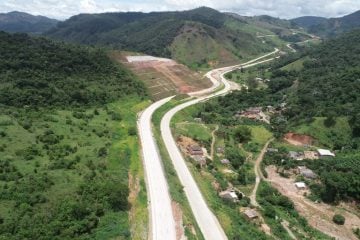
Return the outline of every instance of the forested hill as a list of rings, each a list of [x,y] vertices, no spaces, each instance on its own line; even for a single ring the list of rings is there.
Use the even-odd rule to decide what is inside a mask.
[[[43,38],[31,37],[25,34],[9,34],[4,32],[0,32],[0,104],[12,106],[59,106],[99,104],[113,101],[130,94],[135,94],[144,95],[144,88],[142,84],[134,80],[134,76],[117,64],[111,61],[103,51],[96,49],[54,42]]]
[[[309,60],[304,62],[304,68],[298,74],[299,81],[293,99],[291,113],[292,116],[302,115],[317,116],[325,116],[332,113],[338,115],[355,115],[360,113],[360,57],[360,30],[357,30],[344,35],[336,39],[330,40],[316,48],[309,53]]]
[[[328,18],[330,19],[311,17],[303,17],[296,19],[291,20],[298,25],[305,28],[311,33],[324,37],[334,37],[346,32],[348,32],[355,29],[360,28],[360,10],[351,14],[342,17],[336,18]]]
[[[15,12],[4,13],[0,13],[0,30],[8,32],[18,32],[27,33],[40,34],[46,31],[55,26],[58,22],[57,20],[48,18],[43,16],[35,16],[27,13],[14,11]]]
[[[273,49],[272,44],[263,44],[261,40],[255,37],[255,32],[259,30],[254,26],[249,26],[249,24],[243,21],[209,8],[202,7],[194,10],[179,12],[165,12],[139,13],[135,12],[123,13],[83,14],[72,17],[68,20],[60,23],[54,28],[46,33],[46,35],[56,39],[85,44],[93,44],[147,53],[147,54],[166,57],[171,57],[189,66],[206,65],[217,61],[221,63],[228,64],[243,58]]]

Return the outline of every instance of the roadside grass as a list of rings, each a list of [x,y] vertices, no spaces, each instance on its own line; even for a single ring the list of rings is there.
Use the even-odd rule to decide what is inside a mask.
[[[141,180],[140,192],[136,202],[131,203],[136,212],[134,222],[141,223],[144,227],[135,231],[147,231],[147,211],[146,190],[143,181],[143,170],[139,155],[138,136],[129,134],[129,130],[136,127],[136,115],[139,110],[147,106],[149,102],[141,100],[139,97],[131,96],[125,99],[104,106],[66,110],[46,110],[30,111],[15,109],[4,111],[0,118],[0,131],[6,132],[6,136],[0,138],[0,145],[2,149],[0,157],[1,162],[8,160],[24,175],[46,173],[54,184],[43,194],[48,201],[34,206],[34,211],[42,212],[66,198],[76,198],[76,192],[81,184],[85,184],[85,178],[92,174],[99,175],[103,174],[128,185],[128,171]],[[128,211],[115,211],[106,210],[103,216],[99,218],[99,223],[92,233],[92,239],[130,239],[130,224]],[[12,217],[15,201],[0,201],[0,215],[6,219]],[[58,143],[52,144],[45,143],[40,140],[46,131],[52,131],[60,139]],[[10,186],[16,183],[11,181],[0,181],[1,189],[6,184]],[[100,148],[106,148],[106,156],[99,156],[98,152]],[[36,148],[38,153],[32,155],[28,150],[32,147]],[[23,127],[25,122],[29,122],[27,130]],[[114,115],[120,116],[115,120]]]

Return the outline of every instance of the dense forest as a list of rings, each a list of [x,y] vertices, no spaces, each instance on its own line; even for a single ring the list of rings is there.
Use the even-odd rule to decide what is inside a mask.
[[[5,105],[18,106],[52,106],[85,105],[109,102],[131,93],[136,93],[140,95],[144,95],[144,89],[140,82],[134,80],[133,77],[127,70],[112,62],[102,50],[56,43],[43,38],[34,38],[24,34],[8,34],[0,31],[0,103]]]
[[[1,31],[0,36],[0,239],[108,239],[116,237],[129,240],[130,234],[128,218],[129,203],[128,172],[131,159],[137,161],[136,119],[137,107],[147,95],[142,84],[122,66],[112,62],[103,50],[54,42],[43,38],[36,38],[23,34],[8,34]]]

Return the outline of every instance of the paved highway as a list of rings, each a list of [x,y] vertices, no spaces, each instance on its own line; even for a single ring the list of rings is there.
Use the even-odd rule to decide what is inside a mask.
[[[170,195],[168,189],[168,185],[165,176],[160,155],[157,148],[152,132],[151,119],[154,111],[171,99],[171,97],[169,97],[156,102],[151,105],[145,110],[142,112],[138,121],[138,128],[142,149],[142,153],[146,179],[148,199],[149,199],[150,225],[150,230],[149,239],[156,240],[169,240],[176,239],[176,233],[175,222],[172,210]]]
[[[179,111],[189,106],[214,97],[226,94],[231,91],[232,85],[224,78],[224,74],[240,67],[246,68],[252,66],[272,60],[268,59],[260,62],[256,62],[275,53],[279,50],[277,48],[275,51],[255,59],[244,64],[212,70],[206,74],[214,84],[211,88],[194,93],[192,95],[201,95],[201,97],[177,106],[166,113],[161,122],[161,128],[162,136],[180,180],[184,187],[185,192],[195,217],[206,240],[217,240],[228,239],[217,219],[208,207],[181,154],[177,147],[170,130],[170,122],[172,117]],[[171,200],[165,175],[160,156],[152,133],[151,120],[154,111],[164,104],[173,97],[169,97],[156,102],[151,105],[145,110],[141,114],[138,121],[138,127],[141,144],[149,202],[150,222],[150,231],[149,238],[153,240],[176,240],[176,227],[171,205]],[[221,82],[224,88],[217,92],[211,93],[221,86]]]

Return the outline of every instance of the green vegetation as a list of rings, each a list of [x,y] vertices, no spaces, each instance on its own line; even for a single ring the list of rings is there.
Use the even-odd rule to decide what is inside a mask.
[[[23,34],[10,35],[5,33],[0,33],[0,73],[1,77],[0,86],[0,167],[0,239],[130,239],[131,231],[128,215],[131,206],[128,201],[129,189],[128,172],[135,174],[140,171],[139,166],[138,143],[134,130],[136,122],[136,113],[146,105],[141,96],[145,91],[142,85],[135,80],[131,74],[108,59],[105,53],[100,50],[55,43],[42,38],[32,38]],[[140,185],[139,199],[134,205],[146,208],[147,201],[143,181]]]
[[[344,225],[345,221],[345,217],[339,214],[335,214],[333,217],[333,222],[339,225]]]
[[[269,32],[269,30],[258,27],[251,23],[206,7],[202,7],[190,11],[172,12],[135,13],[137,12],[121,13],[84,14],[74,16],[47,32],[46,35],[52,38],[78,43],[105,46],[110,48],[127,50],[165,57],[171,57],[193,68],[207,68],[215,66],[233,64],[252,56],[271,51],[276,44],[270,41],[265,43],[255,36],[258,28],[263,32]]]
[[[114,101],[124,96],[135,93],[141,95],[145,95],[144,88],[140,82],[134,80],[134,76],[122,67],[112,62],[103,51],[96,49],[88,48],[57,43],[41,38],[32,38],[25,34],[17,34],[11,35],[0,31],[0,53],[1,57],[0,62],[0,78],[2,79],[0,85],[0,103],[6,105],[21,107],[25,105],[32,107],[51,106],[80,106],[97,104],[101,104]]]
[[[281,223],[284,219],[290,223],[290,227],[293,226],[292,230],[299,239],[304,239],[309,237],[316,239],[332,239],[319,231],[309,226],[305,218],[301,217],[295,209],[293,203],[286,197],[280,194],[277,190],[273,188],[267,183],[262,181],[259,186],[257,197],[258,201],[264,209],[262,211],[266,221],[272,229],[275,236],[281,239],[292,239],[287,233],[285,229],[281,225]]]

